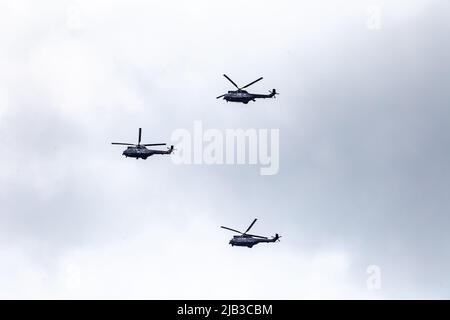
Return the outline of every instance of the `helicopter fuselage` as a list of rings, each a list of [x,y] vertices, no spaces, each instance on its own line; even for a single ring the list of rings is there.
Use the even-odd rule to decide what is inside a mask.
[[[239,246],[251,248],[255,245],[259,243],[268,243],[277,241],[279,237],[277,233],[277,235],[271,239],[253,238],[255,237],[244,235],[246,236],[241,236],[239,235],[235,236],[230,240],[229,244],[233,246]]]
[[[276,92],[274,88],[273,91],[269,94],[253,94],[243,90],[228,91],[222,98],[228,102],[240,102],[246,104],[250,101],[256,101],[255,99],[263,98],[263,99],[267,98],[271,98],[275,96]]]
[[[132,146],[128,147],[124,152],[123,150],[123,155],[126,157],[130,157],[138,159],[140,158],[145,160],[146,159],[151,156],[155,154],[170,154],[173,150],[173,145],[170,149],[166,150],[158,150],[148,149],[144,146],[140,145],[142,146]]]

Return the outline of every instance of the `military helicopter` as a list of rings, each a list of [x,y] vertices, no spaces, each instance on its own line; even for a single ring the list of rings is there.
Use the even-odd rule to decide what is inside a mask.
[[[262,77],[250,83],[243,87],[238,87],[235,82],[234,82],[225,74],[222,75],[231,82],[238,90],[232,91],[228,91],[228,93],[218,96],[217,99],[222,98],[228,102],[241,102],[246,104],[250,101],[257,101],[254,99],[261,98],[270,98],[274,97],[278,94],[274,88],[269,94],[255,94],[249,93],[243,89],[244,89],[263,79]]]
[[[124,143],[119,143],[113,142],[112,145],[128,145],[127,149],[122,154],[126,157],[130,157],[138,159],[140,158],[146,160],[150,156],[157,154],[171,154],[174,149],[173,145],[166,150],[155,150],[145,148],[148,146],[161,146],[166,145],[166,143],[148,144],[141,144],[141,137],[142,129],[139,127],[138,144]]]
[[[275,236],[270,239],[266,237],[255,235],[249,234],[247,233],[252,227],[257,220],[256,217],[254,220],[244,233],[241,232],[237,230],[222,226],[221,227],[221,228],[236,232],[242,234],[240,235],[236,235],[231,239],[229,243],[233,246],[244,246],[250,248],[259,243],[266,243],[279,241],[280,236],[276,233]]]

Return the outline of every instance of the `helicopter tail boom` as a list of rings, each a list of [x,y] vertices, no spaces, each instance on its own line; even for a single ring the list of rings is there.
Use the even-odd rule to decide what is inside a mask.
[[[264,98],[262,99],[269,98],[273,98],[280,93],[276,92],[276,89],[271,89],[273,90],[269,91],[269,94],[252,94],[253,96],[253,98]]]

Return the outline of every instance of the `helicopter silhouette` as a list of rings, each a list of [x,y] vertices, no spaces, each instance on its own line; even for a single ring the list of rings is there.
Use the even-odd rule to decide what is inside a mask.
[[[222,75],[231,82],[238,90],[232,91],[228,91],[228,93],[216,97],[216,99],[222,98],[228,102],[241,102],[246,104],[250,101],[256,101],[256,99],[262,98],[262,99],[275,97],[278,94],[274,88],[269,94],[253,94],[248,92],[244,89],[263,79],[262,77],[242,87],[237,86],[235,82],[229,78],[226,74]]]
[[[242,234],[240,235],[236,235],[228,242],[233,246],[242,246],[250,248],[259,243],[267,243],[279,241],[280,236],[276,233],[275,236],[270,239],[266,237],[262,236],[254,235],[246,233],[250,230],[257,220],[256,217],[254,220],[244,233],[240,231],[230,228],[222,226],[220,227],[228,230]]]
[[[149,157],[155,154],[171,154],[174,149],[173,145],[166,150],[161,150],[147,149],[146,146],[161,146],[166,145],[166,143],[146,144],[141,144],[141,135],[143,129],[139,128],[138,140],[138,144],[124,143],[119,143],[113,142],[112,145],[128,145],[127,149],[122,153],[125,157],[129,157],[136,158],[136,160],[140,158],[145,160]]]

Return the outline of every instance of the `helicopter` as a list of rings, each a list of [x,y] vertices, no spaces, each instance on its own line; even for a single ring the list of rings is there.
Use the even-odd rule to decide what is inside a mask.
[[[274,88],[269,94],[255,94],[249,93],[245,90],[241,90],[246,88],[263,79],[262,77],[242,87],[238,87],[234,81],[229,78],[226,74],[222,75],[231,82],[238,90],[232,91],[228,91],[228,93],[216,97],[216,99],[222,98],[228,102],[241,102],[246,104],[250,101],[256,101],[257,98],[270,98],[274,97],[278,94]]]
[[[259,243],[266,243],[279,241],[280,236],[276,233],[275,236],[270,239],[266,237],[255,235],[254,235],[246,233],[250,230],[257,220],[256,217],[254,220],[244,233],[241,232],[237,230],[222,226],[221,227],[221,228],[236,232],[242,234],[240,235],[236,235],[231,239],[229,243],[233,246],[244,246],[250,248]]]
[[[140,158],[145,160],[149,157],[155,154],[171,154],[174,149],[173,145],[166,150],[161,150],[147,149],[146,146],[161,146],[166,145],[166,143],[146,144],[141,144],[141,135],[143,129],[139,128],[138,140],[138,144],[124,143],[119,143],[113,142],[112,145],[124,145],[128,146],[126,150],[122,153],[125,157],[129,157],[136,158],[136,160]]]

